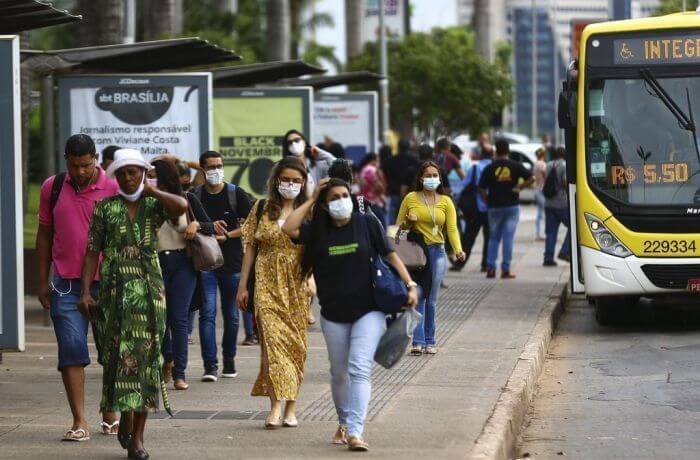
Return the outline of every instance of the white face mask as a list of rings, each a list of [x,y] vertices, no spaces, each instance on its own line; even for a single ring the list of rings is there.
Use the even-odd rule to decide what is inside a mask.
[[[440,184],[440,178],[438,177],[427,177],[423,179],[423,184],[426,189],[432,191],[436,190],[439,186]]]
[[[139,186],[135,192],[131,194],[128,194],[124,192],[121,188],[118,190],[119,195],[120,195],[126,200],[130,202],[134,202],[138,200],[141,196],[142,193],[144,189],[144,184],[143,175]]]
[[[221,169],[217,169],[206,171],[205,175],[207,183],[213,186],[218,185],[222,183],[224,179],[224,171],[222,167]]]
[[[281,195],[285,199],[295,199],[299,195],[301,190],[302,184],[287,182],[280,182],[278,186],[278,190]]]
[[[303,154],[305,150],[306,146],[305,142],[301,139],[300,139],[296,142],[291,142],[289,145],[289,151],[295,155],[299,156]]]
[[[336,220],[344,220],[350,217],[352,213],[353,209],[353,203],[351,197],[341,198],[330,202],[328,206],[329,206],[329,213],[332,218]]]

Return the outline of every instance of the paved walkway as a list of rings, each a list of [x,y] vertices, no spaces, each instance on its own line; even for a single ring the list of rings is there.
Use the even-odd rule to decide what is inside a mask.
[[[514,269],[519,278],[511,281],[487,280],[478,271],[480,254],[476,251],[464,273],[448,275],[438,306],[438,339],[441,352],[431,357],[406,357],[392,370],[377,368],[365,436],[373,448],[367,458],[465,458],[469,453],[513,369],[539,313],[559,279],[568,275],[568,266],[546,269],[541,266],[543,245],[532,240],[534,208],[526,208],[518,231]],[[262,428],[268,401],[248,396],[259,365],[258,347],[240,347],[237,359],[239,377],[212,383],[198,382],[202,369],[199,345],[191,345],[188,377],[192,387],[186,392],[170,392],[175,418],[164,418],[164,413],[156,415],[148,424],[146,444],[153,458],[331,458],[349,455],[347,450],[329,443],[337,424],[329,391],[327,358],[322,334],[316,326],[309,333],[309,352],[304,382],[299,401],[300,428],[270,432]],[[86,405],[93,434],[91,441],[77,445],[57,442],[71,421],[56,363],[55,341],[52,328],[34,302],[27,310],[27,352],[20,354],[5,354],[0,373],[0,456],[7,459],[62,458],[125,458],[115,439],[99,435],[97,410],[102,369],[96,363],[88,367]],[[482,246],[478,240],[475,250]]]

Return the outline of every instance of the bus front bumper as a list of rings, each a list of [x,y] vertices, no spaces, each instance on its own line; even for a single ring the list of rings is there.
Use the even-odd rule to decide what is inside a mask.
[[[688,279],[700,278],[700,258],[644,258],[633,256],[622,258],[609,255],[597,250],[581,246],[581,258],[586,294],[592,296],[619,295],[633,295],[656,294],[686,292]]]

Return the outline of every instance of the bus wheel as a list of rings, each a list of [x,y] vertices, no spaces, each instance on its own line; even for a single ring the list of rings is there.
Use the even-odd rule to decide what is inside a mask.
[[[614,325],[619,323],[623,314],[622,302],[620,302],[621,298],[611,297],[594,297],[595,311],[595,315],[596,321],[599,325],[604,326]]]

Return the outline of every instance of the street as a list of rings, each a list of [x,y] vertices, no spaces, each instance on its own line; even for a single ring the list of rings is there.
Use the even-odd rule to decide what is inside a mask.
[[[700,314],[700,304],[687,300],[653,302],[643,299],[635,312],[619,327],[603,327],[596,325],[593,308],[582,296],[573,296],[569,301],[551,345],[536,397],[529,413],[529,422],[523,431],[522,442],[518,450],[519,458],[553,459],[562,457],[594,459],[697,459],[700,455],[700,443],[697,439],[697,427],[700,420]]]

